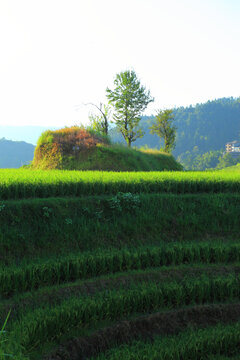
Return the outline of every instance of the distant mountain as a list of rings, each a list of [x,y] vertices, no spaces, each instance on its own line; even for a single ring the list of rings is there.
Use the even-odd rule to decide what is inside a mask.
[[[55,127],[32,126],[0,126],[0,137],[2,137],[15,141],[24,141],[28,143],[36,145],[37,143],[38,138],[40,137],[41,133],[49,129],[51,130],[55,130],[57,128]]]
[[[0,139],[0,168],[18,168],[29,163],[29,162],[33,160],[35,146],[31,144],[27,143],[23,141],[18,141],[6,140],[5,138],[1,138],[3,139]]]

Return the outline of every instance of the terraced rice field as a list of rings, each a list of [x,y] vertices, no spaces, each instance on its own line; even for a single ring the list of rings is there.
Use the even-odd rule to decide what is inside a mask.
[[[171,172],[114,172],[92,171],[69,171],[51,170],[49,171],[20,169],[0,169],[0,199],[15,199],[43,197],[93,195],[114,194],[118,192],[147,193],[172,192],[173,193],[192,193],[205,192],[209,193],[228,192],[240,192],[240,172],[233,171],[227,172],[214,171],[204,172],[179,172],[175,171]]]
[[[0,359],[8,358],[5,354],[10,354],[18,360],[140,359],[176,360],[184,359],[235,360],[240,358],[240,238],[239,234],[240,202],[240,176],[235,173],[220,172],[198,173],[133,173],[66,172],[15,171],[0,171],[0,329],[10,312],[5,332],[0,334]]]

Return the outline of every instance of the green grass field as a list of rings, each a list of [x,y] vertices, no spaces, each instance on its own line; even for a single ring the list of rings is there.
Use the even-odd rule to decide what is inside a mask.
[[[129,173],[66,171],[55,170],[49,171],[23,169],[19,170],[0,170],[0,330],[11,310],[4,332],[0,332],[0,359],[8,360],[10,354],[17,360],[142,359],[170,360],[181,359],[235,360],[240,358],[240,197],[240,175],[237,171],[197,172],[139,172]]]

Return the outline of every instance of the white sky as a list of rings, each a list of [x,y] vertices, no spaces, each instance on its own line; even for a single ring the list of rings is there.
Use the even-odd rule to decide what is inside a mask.
[[[141,81],[150,91],[156,102],[150,104],[145,113],[150,115],[157,109],[198,103],[221,97],[240,97],[240,0],[11,0],[0,0],[0,125],[27,125],[66,126],[83,123],[87,124],[89,110],[95,110],[80,104],[88,102],[106,102],[105,93],[106,87],[113,88],[113,81],[116,73],[129,69],[134,69]],[[78,112],[74,105],[80,105]]]

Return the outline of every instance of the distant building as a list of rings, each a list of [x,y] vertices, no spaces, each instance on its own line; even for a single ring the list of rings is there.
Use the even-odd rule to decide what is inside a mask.
[[[229,153],[234,157],[240,156],[240,142],[239,142],[235,140],[236,141],[228,142],[226,145],[226,152],[224,153]]]

